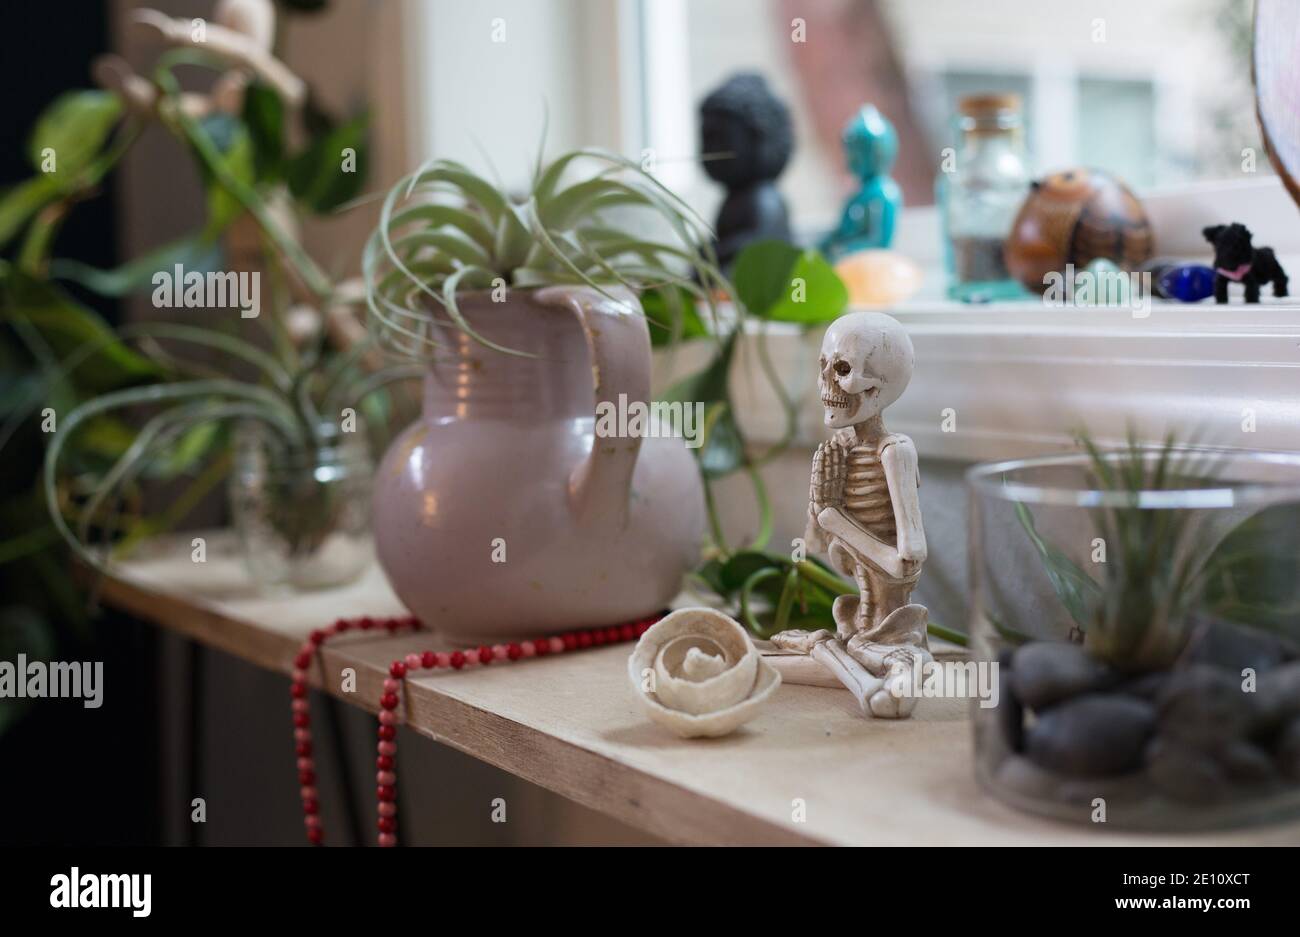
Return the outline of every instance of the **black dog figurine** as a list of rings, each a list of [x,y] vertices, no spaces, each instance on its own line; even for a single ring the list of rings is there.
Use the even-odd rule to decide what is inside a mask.
[[[1288,277],[1276,258],[1273,249],[1266,247],[1253,248],[1252,234],[1244,225],[1237,223],[1204,227],[1203,234],[1207,241],[1214,245],[1215,255],[1214,263],[1215,273],[1214,292],[1216,304],[1228,303],[1228,283],[1240,283],[1245,287],[1245,303],[1259,303],[1261,283],[1272,282],[1274,297],[1286,297],[1288,293]]]

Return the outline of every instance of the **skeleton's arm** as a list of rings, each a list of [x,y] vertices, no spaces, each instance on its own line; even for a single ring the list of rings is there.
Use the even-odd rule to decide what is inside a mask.
[[[906,578],[907,572],[897,550],[892,546],[878,539],[861,527],[838,507],[826,507],[819,512],[817,522],[823,530],[841,541],[852,551],[891,575],[900,578]]]
[[[924,563],[928,554],[918,494],[918,458],[913,442],[907,436],[898,436],[895,441],[884,448],[880,456],[894,509],[898,556],[907,563],[918,565]]]
[[[847,481],[849,440],[838,435],[831,440],[820,445],[814,458],[810,505],[809,544],[818,544],[812,549],[825,549],[828,535],[838,538],[852,551],[890,573],[902,576],[902,567],[895,547],[881,541],[863,528],[844,511],[844,488]],[[816,536],[811,535],[815,528]]]

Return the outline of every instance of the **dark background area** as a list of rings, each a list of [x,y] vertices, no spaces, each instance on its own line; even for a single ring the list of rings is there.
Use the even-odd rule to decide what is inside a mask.
[[[89,629],[56,628],[56,659],[104,661],[104,706],[85,710],[80,700],[30,700],[20,718],[0,734],[0,841],[7,845],[44,843],[113,844],[153,844],[159,842],[158,688],[155,680],[158,638],[152,629],[111,612],[92,615]],[[109,46],[108,3],[79,0],[0,3],[0,35],[7,37],[0,61],[0,87],[4,88],[4,118],[0,123],[0,187],[7,187],[32,175],[27,152],[28,134],[41,110],[63,91],[91,86],[88,63]],[[102,268],[117,264],[117,209],[111,179],[100,196],[77,207],[59,236],[60,251]],[[40,465],[41,447],[20,436],[5,453],[6,469],[33,479]],[[77,297],[113,323],[119,322],[119,305],[81,292]],[[85,594],[63,598],[84,603]]]

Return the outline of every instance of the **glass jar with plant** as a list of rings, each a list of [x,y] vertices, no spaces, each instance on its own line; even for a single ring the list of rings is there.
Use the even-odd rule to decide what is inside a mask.
[[[1018,806],[1059,817],[1140,828],[1190,829],[1272,819],[1300,808],[1300,460],[1300,456],[1176,445],[1171,437],[1160,445],[1103,450],[1086,438],[1081,453],[981,466],[971,471],[972,635],[978,658],[999,668],[998,703],[974,708],[978,775],[988,791]]]
[[[335,281],[303,250],[297,233],[301,217],[333,213],[359,194],[368,166],[365,113],[341,121],[318,107],[307,86],[271,52],[276,12],[269,2],[220,3],[202,42],[194,37],[190,20],[173,20],[151,10],[134,11],[134,25],[169,46],[149,74],[136,74],[120,57],[102,56],[91,69],[101,89],[67,92],[49,106],[34,127],[29,144],[34,175],[0,196],[0,248],[12,246],[12,262],[0,262],[0,339],[7,400],[0,437],[6,464],[17,467],[0,509],[20,532],[0,544],[0,576],[7,594],[32,606],[22,618],[54,632],[57,621],[84,618],[61,551],[63,534],[81,559],[103,566],[109,544],[119,553],[180,523],[229,473],[236,459],[233,426],[251,421],[265,427],[267,465],[304,466],[340,458],[336,436],[354,421],[375,446],[384,444],[388,424],[403,419],[403,397],[383,388],[404,374],[386,366],[365,334],[362,295],[353,283]],[[206,216],[198,230],[107,270],[59,254],[61,230],[77,205],[98,196],[146,128],[159,126],[175,140],[177,157],[195,163],[205,188]],[[255,316],[201,294],[197,302],[158,302],[161,276],[178,296],[192,279],[208,284],[214,276],[252,280]],[[95,309],[136,294],[153,295],[156,304],[188,307],[162,313],[185,321],[138,322],[113,330]],[[24,583],[39,583],[38,594],[65,597],[53,613],[38,597],[24,598]],[[332,521],[318,515],[319,530],[293,532],[302,553]],[[166,504],[145,494],[162,483],[174,486]],[[23,626],[26,646],[45,646],[31,637],[36,628]],[[0,626],[0,647],[14,632]],[[349,435],[349,452],[361,437]]]

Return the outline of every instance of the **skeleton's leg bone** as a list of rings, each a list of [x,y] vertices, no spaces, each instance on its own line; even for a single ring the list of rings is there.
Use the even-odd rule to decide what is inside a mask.
[[[883,688],[885,681],[874,676],[870,673],[849,654],[839,640],[819,641],[812,649],[811,656],[833,673],[855,697],[864,715],[869,715],[873,713],[870,702]]]
[[[838,539],[831,538],[828,554],[832,567],[846,575],[853,576],[859,561]]]
[[[858,627],[859,612],[861,605],[861,597],[854,595],[840,595],[834,600],[832,608],[832,615],[836,623],[838,636],[842,640],[846,640],[854,634]]]
[[[916,685],[916,674],[934,660],[927,649],[907,644],[883,644],[867,640],[867,633],[858,633],[847,645],[846,652],[881,681],[881,688],[868,699],[868,707],[872,714],[881,718],[905,718],[911,715],[919,698],[919,689]],[[905,609],[924,609],[920,606],[905,606]]]
[[[770,640],[773,645],[783,650],[805,654],[809,654],[817,644],[830,640],[834,637],[829,630],[822,629],[814,631],[808,631],[796,629],[791,629],[774,634]]]
[[[873,675],[851,656],[842,643],[827,630],[807,631],[792,629],[774,635],[771,639],[773,645],[784,650],[800,652],[817,661],[853,694],[864,714],[870,715],[869,699],[880,691],[886,681]]]

